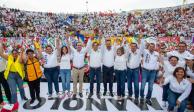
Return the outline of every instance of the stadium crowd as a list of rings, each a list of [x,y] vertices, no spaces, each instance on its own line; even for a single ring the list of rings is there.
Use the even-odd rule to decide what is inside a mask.
[[[188,39],[192,38],[194,22],[193,17],[193,4],[190,4],[183,7],[181,6],[165,8],[128,12],[117,13],[113,12],[98,13],[70,14],[60,14],[50,13],[36,12],[26,11],[14,9],[4,8],[0,7],[0,37],[23,37],[30,36],[35,37],[33,36],[46,37],[53,37],[57,35],[65,36],[63,35],[69,31],[76,30],[81,30],[88,33],[92,33],[94,32],[101,33],[105,36],[114,36],[114,35],[118,36],[130,35],[134,36],[138,34],[142,33],[146,36],[158,37],[173,36],[179,36]],[[65,22],[67,17],[71,17],[70,25]]]

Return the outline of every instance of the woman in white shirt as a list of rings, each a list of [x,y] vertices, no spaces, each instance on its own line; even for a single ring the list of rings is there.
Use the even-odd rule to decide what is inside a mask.
[[[117,49],[117,52],[115,58],[114,64],[114,68],[116,76],[117,86],[117,92],[118,100],[122,100],[125,96],[125,87],[126,73],[127,67],[126,63],[127,63],[126,55],[124,53],[124,49],[125,48],[121,47]]]
[[[175,106],[178,106],[178,108],[177,112],[184,112],[185,109],[187,104],[187,99],[191,91],[191,84],[186,78],[185,80],[186,76],[186,72],[185,69],[181,67],[178,67],[174,70],[173,75],[174,76],[170,76],[166,78],[165,77],[164,84],[164,85],[169,84],[170,84],[169,87],[170,88],[168,94],[168,101],[169,105],[168,106],[168,110],[169,112],[173,111]]]
[[[65,97],[65,93],[67,90],[67,94],[69,98],[70,96],[70,85],[71,75],[71,71],[70,56],[71,58],[70,53],[70,49],[66,46],[62,46],[61,51],[60,66],[60,74],[62,82],[63,93]]]
[[[187,76],[189,79],[189,80],[192,84],[192,88],[189,98],[191,102],[193,109],[194,107],[194,57],[190,56],[185,58],[186,60],[185,71],[186,69]]]

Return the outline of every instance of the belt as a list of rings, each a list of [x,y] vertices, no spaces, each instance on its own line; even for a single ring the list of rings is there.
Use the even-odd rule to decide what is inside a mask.
[[[93,69],[98,69],[102,67],[89,67]]]
[[[9,71],[9,73],[12,73],[17,74],[19,72],[15,72]]]
[[[108,68],[113,68],[113,66],[109,67],[104,65],[102,66]]]
[[[85,66],[78,68],[74,66],[73,67],[74,69],[78,69],[79,70],[84,68]]]
[[[151,70],[144,68],[143,69],[145,70],[150,71],[154,71],[156,70]]]
[[[127,68],[133,70],[141,68],[139,67],[135,68],[131,68],[127,67]]]

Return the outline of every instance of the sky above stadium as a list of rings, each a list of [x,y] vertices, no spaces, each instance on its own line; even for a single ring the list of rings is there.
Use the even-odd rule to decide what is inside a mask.
[[[128,11],[137,9],[141,9],[160,8],[174,6],[181,5],[183,2],[183,0],[0,0],[0,6],[4,6],[10,8],[16,8],[24,10],[33,11],[49,12],[64,13],[73,13],[84,12],[108,11],[110,10],[118,12],[123,11]],[[194,0],[186,0],[188,4],[189,3],[194,3]]]

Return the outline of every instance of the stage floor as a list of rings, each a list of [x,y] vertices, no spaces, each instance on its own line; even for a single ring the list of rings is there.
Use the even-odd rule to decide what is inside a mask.
[[[152,106],[145,104],[146,103],[137,105],[132,101],[128,99],[126,99],[122,101],[117,101],[117,96],[115,95],[113,98],[109,96],[101,96],[101,100],[97,99],[96,95],[94,94],[92,98],[93,99],[88,99],[89,87],[89,83],[85,83],[83,87],[83,98],[79,98],[78,96],[76,100],[67,97],[63,98],[57,98],[54,91],[53,99],[48,99],[47,96],[48,89],[47,84],[46,82],[41,82],[41,89],[40,91],[42,99],[42,102],[38,104],[38,101],[35,101],[35,103],[31,105],[29,103],[30,99],[29,101],[21,101],[19,94],[18,95],[19,100],[20,104],[19,112],[60,112],[77,111],[75,112],[91,111],[96,112],[101,111],[116,112],[120,111],[131,112],[168,112],[165,110],[167,109],[162,107],[162,89],[159,85],[155,84],[153,89],[152,100],[153,104]],[[30,98],[28,86],[25,83],[25,89],[26,95],[29,99]],[[113,90],[116,94],[116,83],[114,83]],[[101,83],[101,95],[103,91],[103,86]],[[59,88],[60,86],[60,90],[62,90],[62,86],[60,82]],[[145,91],[145,93],[147,93],[147,89]],[[127,91],[127,87],[126,85],[126,89]],[[127,96],[127,92],[126,90],[126,94]],[[147,88],[147,85],[146,84],[146,88]],[[93,86],[96,87],[96,86],[97,85]],[[72,83],[71,86],[72,88]],[[95,89],[94,92],[95,94]]]

